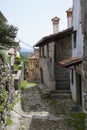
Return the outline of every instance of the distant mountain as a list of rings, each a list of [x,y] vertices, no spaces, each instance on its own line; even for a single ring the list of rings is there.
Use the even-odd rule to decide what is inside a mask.
[[[30,55],[32,55],[34,52],[34,50],[32,49],[21,48],[20,51],[20,53],[23,59],[28,59]]]
[[[32,52],[33,54],[34,50],[32,49],[22,48],[21,47],[20,52]]]
[[[28,59],[30,55],[34,54],[32,53],[34,52],[20,52],[21,57],[25,59]]]

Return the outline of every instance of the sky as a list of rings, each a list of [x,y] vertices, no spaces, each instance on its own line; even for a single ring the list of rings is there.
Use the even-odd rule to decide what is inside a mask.
[[[20,41],[20,46],[24,48],[31,49],[31,47],[41,39],[43,37],[49,35],[53,33],[53,28],[51,19],[55,17],[56,16],[60,18],[59,31],[61,31],[67,28],[67,23],[66,10],[68,10],[71,6],[72,8],[72,0],[0,0],[0,9],[1,11],[4,15],[8,21],[8,23],[13,25],[17,27],[18,29],[17,38],[26,43],[29,45],[30,46],[28,46],[21,42]]]

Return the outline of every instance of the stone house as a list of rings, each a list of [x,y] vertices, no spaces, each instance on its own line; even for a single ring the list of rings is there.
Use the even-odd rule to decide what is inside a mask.
[[[71,80],[70,84],[72,96],[72,98],[76,103],[82,107],[83,107],[83,100],[82,102],[83,98],[82,100],[83,95],[82,84],[83,86],[82,77],[83,71],[82,67],[83,51],[83,38],[81,26],[81,9],[80,0],[76,0],[76,1],[74,0],[73,3],[73,22],[72,20],[73,27],[72,42],[72,55],[73,59],[75,57],[77,58],[75,63],[72,62],[71,64],[70,79],[71,79],[70,82]]]
[[[40,58],[39,59],[40,79],[41,86],[46,90],[46,88],[48,93],[55,90],[57,91],[58,89],[58,92],[60,88],[63,88],[65,91],[66,87],[64,86],[68,86],[68,82],[66,81],[69,81],[69,84],[72,97],[73,101],[77,103],[82,109],[83,111],[87,113],[87,17],[86,19],[87,13],[87,1],[85,0],[73,0],[73,13],[72,15],[72,11],[70,8],[67,12],[67,18],[68,16],[67,23],[68,27],[72,27],[74,28],[69,28],[61,32],[58,32],[59,22],[59,18],[55,17],[56,18],[52,19],[53,23],[53,26],[54,34],[44,37],[39,41],[35,44],[35,47],[39,47]],[[69,77],[65,79],[67,76],[63,77],[65,75],[64,73],[67,73]],[[63,73],[63,76],[61,76],[62,74]]]
[[[87,112],[87,42],[86,44],[87,40],[87,35],[86,37],[87,30],[86,32],[87,28],[87,20],[86,15],[87,17],[87,10],[86,12],[87,7],[86,0],[73,0],[73,18],[72,22],[73,26],[72,41],[72,58],[61,61],[60,64],[61,64],[65,67],[68,67],[70,70],[70,87],[73,101],[77,103],[86,114]]]
[[[28,71],[29,75],[28,73],[29,77],[28,80],[31,82],[35,81],[39,81],[39,75],[38,62],[39,55],[37,54],[39,54],[37,49],[35,49],[35,54],[30,56],[29,59],[29,70]]]
[[[71,12],[71,10],[66,12],[68,17],[67,16],[68,27],[67,29],[60,32],[59,31],[59,20],[61,20],[57,17],[56,17],[52,19],[53,27],[53,31],[54,33],[48,36],[44,37],[33,46],[35,47],[39,47],[39,62],[40,80],[40,86],[44,93],[49,93],[53,91],[59,91],[61,90],[66,91],[70,90],[69,83],[70,85],[69,74],[69,70],[67,70],[61,66],[58,62],[67,58],[70,58],[72,54],[72,35],[73,29],[71,24],[72,22],[72,16],[71,18],[72,12],[71,15],[69,15],[67,14]]]
[[[29,81],[31,81],[35,80],[36,76],[36,60],[35,55],[33,55],[29,57]]]

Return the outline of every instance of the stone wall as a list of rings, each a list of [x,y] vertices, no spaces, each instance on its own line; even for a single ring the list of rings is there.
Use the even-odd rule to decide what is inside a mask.
[[[80,0],[81,2],[81,18],[82,26],[82,30],[83,34],[86,33],[87,33],[87,0]]]
[[[14,98],[15,90],[13,86],[13,82],[12,78],[11,71],[10,67],[8,63],[4,63],[1,57],[0,60],[0,130],[5,130],[5,127],[7,123],[8,118],[10,115],[10,108],[12,101],[13,103]]]
[[[40,79],[42,77],[43,78],[43,82],[40,83],[42,84],[46,85],[45,86],[46,91],[49,93],[51,92],[49,91],[55,90],[55,84],[54,86],[55,81],[53,80],[52,79],[52,62],[50,58],[49,59],[41,58],[39,60],[39,67],[41,71],[42,69],[42,75],[40,71]],[[39,80],[42,81],[42,79]]]
[[[68,36],[59,40],[58,41],[57,43],[56,41],[56,62],[60,61],[58,60],[63,60],[71,57],[72,53],[72,43],[71,38],[72,40],[71,36]]]
[[[84,47],[83,51],[84,49],[83,54],[83,86],[84,96],[83,101],[84,103],[83,108],[84,106],[84,111],[86,111],[87,113],[87,34],[85,34],[84,37]]]
[[[24,79],[24,65],[25,64],[21,63],[19,69],[20,70],[16,70],[18,71],[14,74],[11,75],[13,75],[14,85],[15,90],[19,90],[20,88],[21,83]]]
[[[85,0],[81,0],[81,18],[82,28],[82,32],[84,36],[84,40],[83,53],[83,94],[84,92],[83,99],[83,107],[85,108],[83,108],[86,113],[87,113],[87,1]]]

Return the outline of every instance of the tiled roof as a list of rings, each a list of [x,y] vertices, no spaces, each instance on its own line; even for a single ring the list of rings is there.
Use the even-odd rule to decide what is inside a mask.
[[[79,64],[82,62],[82,58],[74,57],[71,58],[57,62],[60,64],[65,67],[68,67]]]
[[[29,60],[35,59],[35,55],[33,55],[29,57]]]
[[[71,35],[73,31],[73,27],[69,28],[60,32],[54,34],[48,35],[50,36],[46,36],[44,37],[35,44],[34,47],[36,47],[44,45],[48,43],[50,43],[61,38]]]

